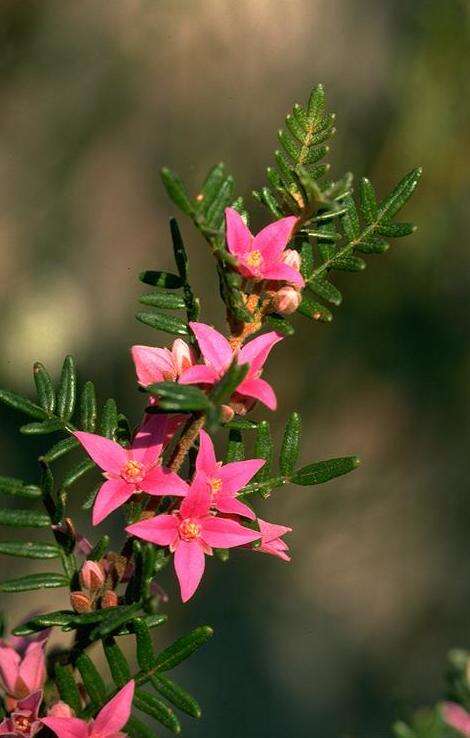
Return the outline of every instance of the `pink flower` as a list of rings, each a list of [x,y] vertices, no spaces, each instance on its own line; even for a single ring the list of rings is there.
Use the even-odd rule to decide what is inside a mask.
[[[442,706],[441,710],[444,721],[450,726],[468,738],[470,738],[470,714],[463,707],[456,703],[450,702],[445,702]]]
[[[236,389],[236,394],[260,401],[270,409],[275,410],[277,406],[276,396],[271,386],[264,380],[260,378],[265,362],[273,346],[284,337],[276,332],[270,332],[257,337],[246,344],[238,351],[234,353],[228,340],[215,329],[203,323],[191,322],[190,326],[197,339],[205,364],[193,366],[184,371],[180,379],[181,384],[200,384],[213,385],[226,373],[235,357],[239,365],[249,364],[248,374]]]
[[[42,719],[42,723],[52,730],[60,738],[123,738],[122,730],[129,720],[134,692],[135,682],[131,680],[102,708],[95,719],[88,722],[78,718],[63,716],[49,716]]]
[[[29,695],[18,702],[16,707],[9,717],[5,718],[0,724],[0,735],[9,738],[26,737],[30,738],[42,727],[41,722],[38,716],[39,710],[43,697],[43,692],[40,690]]]
[[[232,462],[224,465],[216,460],[213,443],[210,436],[202,429],[200,435],[200,444],[196,462],[196,472],[208,482],[211,492],[211,507],[222,513],[239,515],[254,520],[256,517],[254,512],[246,505],[237,499],[236,493],[244,488],[266,461],[262,459]]]
[[[12,637],[8,642],[0,640],[0,683],[7,695],[7,709],[14,709],[18,701],[39,690],[44,686],[46,675],[45,656],[44,651],[49,632],[49,630],[34,640]]]
[[[100,488],[93,507],[93,525],[97,525],[113,511],[122,505],[135,493],[144,492],[153,495],[169,495],[184,496],[187,491],[187,484],[177,475],[161,467],[160,458],[167,430],[167,418],[163,415],[154,415],[147,418],[135,437],[130,449],[126,449],[117,443],[99,435],[78,431],[74,434],[96,464],[105,472],[106,481]]]
[[[255,548],[256,551],[266,553],[280,558],[286,561],[290,561],[291,557],[288,553],[288,547],[286,543],[281,540],[281,536],[292,531],[292,528],[275,524],[269,523],[258,518],[258,523],[261,535],[261,545]]]
[[[173,344],[171,350],[166,348],[159,348],[139,345],[135,345],[130,349],[135,366],[138,381],[141,386],[146,387],[154,383],[166,381],[177,381],[182,372],[191,366],[195,363],[195,357],[193,351],[183,339],[176,339]]]
[[[201,580],[205,567],[205,554],[212,555],[212,548],[230,548],[247,544],[256,540],[261,536],[258,532],[245,528],[236,521],[217,517],[210,513],[211,497],[209,485],[201,475],[196,474],[187,496],[182,502],[180,509],[172,514],[163,514],[131,525],[126,529],[128,533],[161,546],[169,546],[174,555],[174,566],[180,585],[182,601],[187,602],[196,590]]]
[[[284,261],[282,256],[291,237],[298,218],[291,216],[282,218],[265,227],[254,237],[237,211],[229,207],[225,211],[226,219],[226,235],[228,251],[237,259],[239,272],[244,276],[256,280],[281,280],[300,287],[304,287],[304,281],[299,271]]]

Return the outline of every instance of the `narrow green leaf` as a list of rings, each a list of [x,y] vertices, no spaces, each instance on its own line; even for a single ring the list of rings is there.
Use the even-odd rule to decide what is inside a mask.
[[[45,410],[47,414],[52,414],[54,411],[56,400],[55,392],[52,380],[42,363],[36,362],[33,368],[33,374],[40,406]]]
[[[276,331],[280,333],[285,336],[292,336],[295,332],[294,326],[285,318],[279,315],[271,314],[266,318],[265,325],[271,329]]]
[[[197,203],[196,208],[198,213],[205,213],[214,201],[218,193],[223,182],[226,178],[226,172],[224,163],[219,163],[212,168],[207,176],[201,189],[196,198]]]
[[[96,393],[94,385],[91,381],[87,381],[84,386],[81,394],[80,403],[80,421],[82,430],[91,433],[95,432],[97,417],[97,406]]]
[[[102,486],[101,482],[98,486],[94,487],[85,500],[82,504],[81,507],[82,510],[90,510],[93,506],[98,493]]]
[[[133,618],[136,613],[141,609],[141,604],[138,602],[127,606],[121,606],[118,611],[117,608],[109,608],[109,616],[101,623],[94,628],[90,634],[90,640],[96,640],[104,638],[112,634]]]
[[[177,294],[162,292],[154,292],[141,296],[138,301],[142,304],[164,309],[177,310],[185,309],[186,305],[184,298]]]
[[[313,253],[312,245],[309,242],[305,241],[302,244],[300,251],[301,259],[301,266],[300,271],[305,280],[309,279],[313,271],[314,266]]]
[[[136,690],[133,701],[136,708],[157,720],[174,733],[177,734],[181,731],[181,726],[174,712],[163,702],[151,694],[142,690]]]
[[[258,426],[258,422],[250,420],[246,418],[237,417],[225,425],[225,428],[229,430],[256,430]]]
[[[188,326],[182,321],[172,316],[157,312],[150,313],[140,312],[136,314],[137,320],[157,330],[173,334],[185,336],[189,334]]]
[[[0,583],[0,592],[6,592],[10,593],[62,587],[69,587],[69,582],[68,578],[61,574],[53,573],[40,573],[9,580]]]
[[[358,272],[363,271],[366,267],[366,262],[362,259],[358,257],[354,256],[343,256],[335,259],[333,265],[334,269],[351,272]]]
[[[71,451],[76,448],[80,445],[78,440],[74,437],[70,437],[62,440],[58,442],[47,452],[40,458],[46,463],[50,463],[60,458]]]
[[[11,542],[0,542],[0,554],[35,559],[52,559],[60,557],[60,550],[58,546],[54,544],[16,541]]]
[[[21,426],[20,431],[22,434],[29,435],[41,435],[53,433],[63,429],[63,422],[59,419],[48,419],[41,422],[34,422]]]
[[[147,270],[141,273],[139,276],[140,281],[151,286],[169,289],[177,289],[183,287],[183,282],[179,276],[168,272],[162,271]]]
[[[338,289],[330,282],[326,279],[318,277],[311,280],[309,284],[310,289],[323,299],[336,306],[340,305],[342,301],[342,296]]]
[[[408,223],[404,222],[402,223],[383,223],[377,228],[377,232],[381,235],[390,238],[399,238],[404,237],[410,235],[416,231],[416,226],[412,223]]]
[[[349,196],[344,199],[344,203],[346,210],[341,217],[341,222],[345,233],[350,242],[359,238],[361,230],[359,219],[355,203],[352,197]]]
[[[221,379],[214,386],[210,394],[210,399],[216,406],[227,402],[248,373],[249,368],[249,364],[239,365],[238,363],[234,362],[225,373]]]
[[[309,318],[324,322],[330,322],[333,318],[331,311],[327,309],[324,305],[313,299],[309,293],[305,290],[304,290],[301,303],[298,309],[299,312]]]
[[[377,220],[378,212],[378,206],[374,188],[369,179],[363,177],[360,181],[359,193],[362,213],[367,224],[372,224]]]
[[[194,210],[183,184],[179,178],[172,171],[165,167],[161,171],[161,175],[164,186],[171,200],[187,215],[192,215]]]
[[[209,626],[200,626],[187,635],[180,638],[158,655],[156,661],[158,671],[162,672],[170,670],[193,654],[212,637],[214,630]]]
[[[102,705],[106,699],[106,688],[102,678],[94,664],[88,656],[88,655],[82,652],[78,657],[75,664],[80,673],[85,688],[95,706],[98,707]]]
[[[254,454],[255,458],[261,458],[265,459],[265,463],[257,473],[254,478],[254,481],[261,482],[268,478],[272,468],[274,449],[270,428],[270,424],[266,421],[262,420],[258,425]]]
[[[184,244],[178,224],[175,218],[170,218],[170,229],[172,240],[174,256],[178,272],[183,282],[187,282],[188,270],[188,258]]]
[[[71,417],[73,413],[75,405],[77,384],[76,372],[74,360],[72,356],[68,355],[65,359],[63,364],[59,389],[58,393],[57,404],[58,414],[64,421],[68,421]]]
[[[72,667],[69,665],[63,665],[56,661],[54,671],[54,680],[57,686],[61,700],[71,707],[77,715],[81,712],[82,702],[79,690],[75,680]]]
[[[95,463],[90,459],[88,458],[83,460],[73,467],[65,476],[62,482],[62,488],[66,489],[73,485],[77,481],[83,476],[89,472],[96,467]]]
[[[418,183],[422,173],[422,168],[416,168],[406,175],[393,190],[391,194],[379,205],[379,220],[389,219],[393,218],[406,203],[414,191]]]
[[[138,665],[142,671],[149,671],[154,668],[156,664],[153,652],[153,643],[149,627],[146,623],[144,618],[138,617],[133,620],[132,627],[136,636],[136,652]]]
[[[146,388],[147,392],[160,398],[159,407],[162,411],[176,412],[187,412],[207,410],[211,405],[206,395],[199,388],[187,385],[176,384],[172,382],[161,382],[153,384]]]
[[[229,438],[226,457],[226,462],[241,461],[245,459],[245,447],[241,431],[238,429],[230,428],[229,433]]]
[[[45,419],[47,415],[46,411],[42,408],[28,400],[28,399],[17,394],[4,389],[0,389],[0,402],[2,402],[8,406],[23,413],[39,420]]]
[[[19,497],[27,499],[37,499],[41,497],[41,490],[39,486],[25,484],[22,480],[10,477],[0,476],[0,493],[6,495],[13,497]]]
[[[63,626],[70,622],[74,615],[73,611],[56,611],[45,614],[41,614],[33,618],[21,625],[16,627],[13,631],[13,635],[20,636],[27,636],[45,629],[56,626]]]
[[[168,616],[161,613],[157,613],[152,615],[145,617],[145,622],[149,628],[159,627],[165,624],[168,620]],[[116,635],[128,635],[133,632],[131,626],[123,626],[116,631]]]
[[[101,414],[100,433],[113,441],[118,424],[118,416],[116,403],[114,399],[110,398],[105,403]]]
[[[320,484],[324,483],[334,478],[350,472],[357,468],[360,462],[358,456],[344,457],[331,459],[314,463],[303,467],[292,475],[291,480],[293,483],[304,486]]]
[[[143,723],[133,716],[132,715],[125,727],[125,734],[130,736],[130,738],[158,738],[158,737],[153,728]]]
[[[296,412],[292,412],[286,425],[281,449],[280,460],[280,471],[284,476],[288,476],[293,473],[296,464],[298,459],[300,444],[301,428],[302,424],[300,414]]]
[[[99,561],[104,555],[109,545],[110,541],[109,535],[103,535],[98,541],[87,556],[87,560],[95,561]]]
[[[13,527],[22,527],[45,528],[50,526],[51,522],[49,516],[43,513],[29,510],[4,509],[0,509],[0,525],[3,525]]]
[[[131,672],[130,667],[125,656],[113,637],[109,637],[103,641],[103,647],[105,655],[113,681],[118,688],[122,687],[130,681],[131,677]]]
[[[195,699],[179,685],[166,677],[161,675],[156,674],[151,677],[151,682],[155,689],[172,704],[188,715],[195,718],[200,718],[202,713],[199,705]]]
[[[207,224],[214,229],[218,229],[222,224],[225,208],[233,201],[234,181],[233,177],[229,175],[222,184],[210,206],[207,208],[206,215]]]

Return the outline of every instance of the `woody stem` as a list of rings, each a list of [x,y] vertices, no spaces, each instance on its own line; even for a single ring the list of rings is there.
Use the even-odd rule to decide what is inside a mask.
[[[183,463],[186,456],[192,447],[200,431],[203,427],[205,422],[205,415],[197,413],[188,424],[179,441],[171,457],[169,465],[170,470],[174,472],[178,472]]]

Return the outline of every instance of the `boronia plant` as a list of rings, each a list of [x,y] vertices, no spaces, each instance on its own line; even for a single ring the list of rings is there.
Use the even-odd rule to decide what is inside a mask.
[[[329,324],[343,297],[334,282],[335,271],[360,272],[367,266],[363,256],[387,252],[390,239],[412,235],[415,226],[395,219],[416,188],[422,170],[410,171],[387,197],[379,200],[369,179],[361,178],[355,199],[351,173],[333,181],[324,160],[334,129],[334,116],[326,110],[324,88],[317,86],[305,106],[295,105],[279,135],[281,148],[274,154],[275,165],[267,169],[267,184],[252,194],[265,209],[267,225],[254,235],[249,227],[247,204],[236,195],[233,178],[220,163],[210,171],[197,196],[191,197],[178,177],[167,168],[162,171],[163,184],[175,206],[192,221],[213,254],[227,325],[224,335],[200,318],[200,303],[190,284],[188,258],[177,219],[169,221],[176,271],[144,271],[139,279],[152,288],[139,299],[146,308],[136,318],[151,328],[177,336],[169,346],[132,346],[139,411],[143,415],[136,428],[118,409],[114,398],[98,404],[93,382],[78,383],[74,359],[66,356],[57,389],[42,363],[33,365],[37,401],[1,389],[0,400],[30,418],[20,432],[54,437],[38,459],[38,479],[0,477],[0,493],[9,500],[0,511],[0,524],[13,530],[0,544],[0,554],[44,561],[45,570],[0,583],[1,593],[64,588],[62,610],[31,614],[0,643],[0,681],[3,694],[0,734],[11,737],[50,733],[62,738],[116,738],[124,733],[134,738],[152,738],[155,729],[148,716],[176,734],[181,728],[175,708],[197,719],[202,714],[196,699],[166,674],[204,645],[213,634],[210,626],[200,626],[160,652],[154,650],[152,631],[168,620],[161,608],[167,601],[160,583],[162,570],[171,560],[184,604],[192,598],[201,583],[208,556],[225,563],[234,548],[290,560],[286,524],[264,520],[266,504],[273,490],[289,485],[319,485],[355,469],[359,462],[356,456],[317,461],[298,468],[301,416],[294,411],[287,422],[277,465],[268,418],[277,407],[276,392],[262,374],[275,345],[293,335],[295,315]],[[470,736],[468,658],[459,651],[453,699],[443,714],[447,721]],[[89,489],[81,507],[90,513],[98,535],[91,543],[82,536],[70,516],[68,502],[78,480],[86,480]],[[123,534],[119,551],[110,550],[108,536],[99,534],[100,523],[110,515]],[[51,541],[17,541],[15,528],[48,529]],[[47,652],[48,636],[54,627],[70,634],[70,645]],[[122,649],[121,637],[134,636],[137,670],[133,669]],[[94,661],[94,651],[103,650],[112,680],[103,678]],[[226,458],[218,456],[212,440],[215,434],[226,437]],[[401,724],[396,728],[400,738],[427,734]],[[253,408],[260,405],[266,418],[258,421],[249,418]],[[69,469],[59,476],[56,461],[71,458]],[[245,441],[254,439],[254,458],[245,458]],[[47,566],[57,559],[62,571]]]

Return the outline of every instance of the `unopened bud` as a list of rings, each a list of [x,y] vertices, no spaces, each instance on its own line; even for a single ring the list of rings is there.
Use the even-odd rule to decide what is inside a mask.
[[[75,713],[69,705],[62,701],[57,702],[47,709],[47,717],[67,718],[71,718],[75,717]]]
[[[80,583],[83,588],[93,592],[99,589],[103,586],[105,579],[104,572],[100,564],[94,561],[88,560],[83,563],[80,573]]]
[[[221,420],[223,423],[227,423],[231,421],[234,416],[235,412],[233,408],[229,405],[223,404],[220,408],[220,414]]]
[[[90,612],[92,611],[92,607],[90,598],[84,593],[80,591],[70,593],[70,600],[72,607],[74,611],[80,614]]]
[[[177,339],[173,342],[172,349],[172,355],[178,376],[195,363],[194,353],[188,344],[182,339]]]
[[[117,606],[119,602],[118,595],[112,590],[106,591],[101,599],[101,608],[108,608]]]
[[[301,300],[300,292],[292,286],[287,285],[280,288],[275,294],[272,300],[272,304],[275,311],[281,315],[288,315],[294,313],[299,307]]]
[[[300,271],[301,263],[301,258],[299,252],[293,249],[286,249],[282,255],[282,262],[291,267],[297,271]]]

